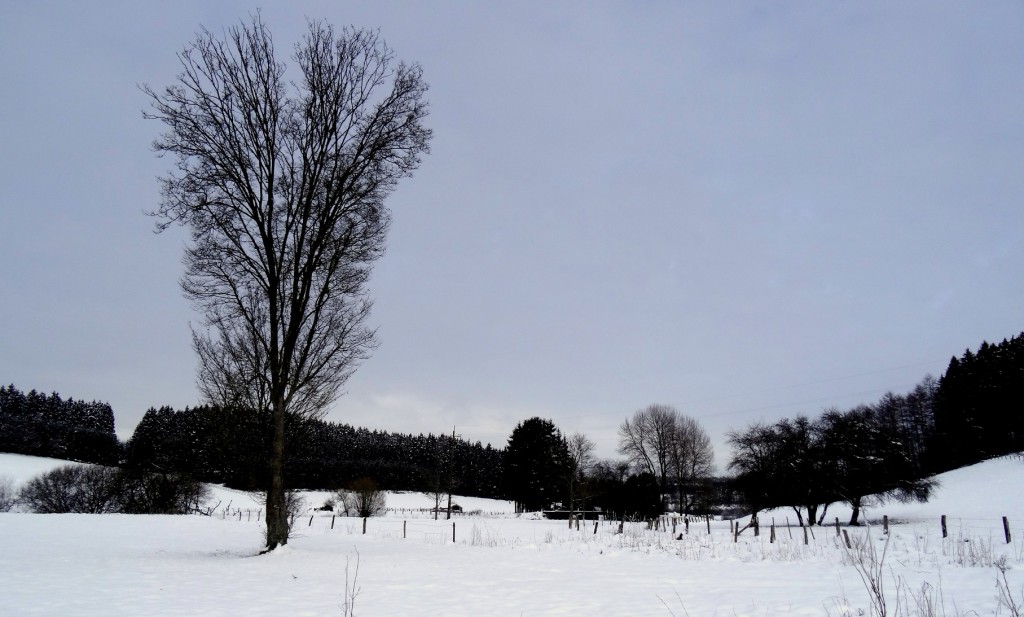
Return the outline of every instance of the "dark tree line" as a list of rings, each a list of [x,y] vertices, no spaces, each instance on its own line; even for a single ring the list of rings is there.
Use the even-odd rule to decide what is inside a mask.
[[[56,393],[45,395],[33,390],[26,394],[11,385],[0,389],[0,451],[109,465],[118,462],[119,445],[114,429],[114,417],[110,404],[93,401],[89,402],[71,399],[64,400]]]
[[[771,425],[757,424],[728,435],[734,453],[730,464],[738,486],[754,510],[775,507],[793,507],[802,521],[805,512],[808,522],[822,522],[829,503],[846,502],[854,508],[851,523],[856,525],[863,497],[876,494],[899,499],[926,499],[932,486],[929,476],[1024,449],[1024,334],[994,345],[984,341],[976,353],[968,350],[959,358],[954,357],[939,381],[927,376],[914,390],[904,395],[886,394],[878,402],[844,411],[830,408],[814,421],[805,417],[781,420]]]
[[[287,465],[284,482],[288,488],[336,489],[363,478],[371,478],[384,490],[406,490],[426,492],[435,486],[439,475],[449,478],[453,489],[461,495],[499,497],[501,492],[502,450],[441,435],[409,435],[364,429],[317,419],[289,416],[286,422]],[[129,467],[155,471],[173,471],[247,490],[263,489],[269,474],[266,447],[271,437],[265,415],[249,411],[208,406],[177,411],[167,407],[148,410],[125,446],[125,462]]]
[[[983,343],[976,352],[966,351],[960,358],[952,357],[944,376],[940,379],[934,402],[935,456],[931,457],[930,466],[937,471],[946,471],[996,456],[1024,450],[1024,333],[997,344]]]
[[[736,485],[754,511],[778,507],[792,507],[801,523],[816,524],[823,522],[829,505],[838,502],[848,503],[852,508],[851,524],[858,524],[863,499],[870,495],[880,494],[897,499],[926,499],[933,485],[919,459],[914,445],[915,415],[906,413],[915,406],[909,403],[921,397],[927,400],[933,398],[934,380],[927,379],[912,393],[904,397],[888,394],[874,405],[864,405],[845,411],[830,409],[814,420],[801,416],[794,419],[785,418],[771,425],[755,424],[742,431],[732,431],[727,438],[734,452],[729,467],[737,473]]]

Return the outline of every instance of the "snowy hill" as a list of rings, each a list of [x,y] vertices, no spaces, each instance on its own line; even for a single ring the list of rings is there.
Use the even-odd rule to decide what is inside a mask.
[[[257,558],[263,543],[262,522],[242,511],[210,516],[48,515],[0,513],[0,615],[152,616],[169,615],[344,615],[346,583],[360,589],[355,608],[360,617],[400,615],[516,616],[521,615],[752,617],[771,615],[853,616],[878,614],[857,567],[885,555],[872,571],[882,572],[890,615],[1013,615],[999,589],[1024,607],[1024,462],[1011,456],[944,474],[934,500],[927,504],[888,504],[872,508],[868,519],[886,514],[896,521],[887,537],[876,526],[848,529],[852,550],[831,528],[819,529],[806,543],[799,529],[782,529],[773,543],[768,533],[731,536],[728,521],[677,528],[648,529],[646,524],[586,523],[575,530],[562,521],[537,520],[512,514],[459,516],[448,522],[402,508],[416,508],[427,498],[414,494],[389,496],[398,510],[367,521],[311,511],[299,522],[288,546]],[[0,454],[0,473],[21,482],[64,461]],[[218,498],[238,499],[243,508],[250,494],[218,489]],[[1007,545],[1001,531],[1001,516],[1010,517],[1014,540]],[[937,522],[942,513],[950,518],[950,536],[942,539]],[[945,607],[939,612],[922,612],[928,606]]]

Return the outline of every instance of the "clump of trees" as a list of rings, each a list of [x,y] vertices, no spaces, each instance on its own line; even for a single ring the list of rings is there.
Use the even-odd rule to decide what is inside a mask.
[[[460,494],[496,498],[501,496],[503,452],[490,446],[445,435],[409,435],[364,429],[317,419],[289,416],[286,425],[286,447],[289,454],[284,483],[290,488],[333,489],[364,477],[373,478],[383,490],[399,490],[443,493],[450,486],[457,486]],[[147,470],[174,470],[205,480],[244,490],[261,490],[269,471],[266,450],[271,440],[266,415],[242,409],[203,406],[178,410],[167,407],[149,409],[125,446],[125,462],[128,467]]]
[[[696,421],[666,406],[651,406],[638,412],[620,428],[620,452],[629,456],[625,461],[596,460],[594,456],[595,444],[584,433],[577,432],[565,438],[552,421],[534,417],[520,423],[510,436],[504,459],[505,497],[515,502],[517,511],[542,510],[556,506],[571,513],[591,508],[599,508],[608,515],[647,519],[665,511],[666,502],[678,505],[683,512],[707,513],[713,500],[714,483],[711,477],[713,453],[708,435]]]
[[[953,357],[938,384],[934,399],[934,422],[935,442],[926,464],[934,471],[946,471],[993,457],[1024,450],[1024,332],[998,344],[983,342],[975,352],[968,349],[959,358]]]
[[[680,511],[686,513],[692,512],[707,494],[708,482],[712,476],[714,456],[710,438],[699,422],[667,405],[653,404],[635,412],[632,418],[627,418],[619,427],[619,453],[625,456],[635,468],[651,475],[657,480],[659,492],[666,501],[671,494]]]
[[[916,411],[929,408],[935,389],[934,380],[928,378],[906,397],[888,394],[875,405],[864,405],[845,411],[830,408],[814,421],[802,416],[792,419],[785,418],[771,425],[757,423],[744,430],[730,432],[727,439],[733,451],[729,466],[736,474],[736,484],[753,510],[778,507],[792,507],[801,522],[822,524],[829,504],[846,501],[853,509],[849,524],[857,526],[864,497],[875,495],[902,500],[926,500],[936,484],[928,476],[921,457],[927,432],[922,432],[922,422],[927,423]]]
[[[114,414],[109,404],[95,401],[89,402],[72,399],[63,399],[55,392],[49,395],[32,390],[26,394],[12,386],[0,387],[0,451],[109,465],[118,463],[119,443],[114,431]]]
[[[65,465],[41,474],[27,482],[19,492],[17,500],[35,513],[88,513],[92,514],[115,513],[138,514],[184,514],[198,511],[200,506],[208,497],[208,490],[205,485],[187,477],[175,474],[159,474],[141,473],[109,467],[90,465]]]

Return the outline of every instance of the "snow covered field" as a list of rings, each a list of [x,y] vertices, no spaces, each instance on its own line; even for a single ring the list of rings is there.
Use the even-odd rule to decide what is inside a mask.
[[[791,510],[762,514],[762,534],[755,539],[748,530],[734,544],[727,521],[695,525],[679,541],[669,532],[629,524],[621,535],[615,525],[589,523],[571,531],[565,522],[516,517],[507,502],[458,498],[465,510],[483,512],[435,522],[419,509],[428,506],[428,498],[414,494],[389,495],[389,515],[368,520],[364,536],[361,519],[334,518],[327,512],[310,512],[296,522],[297,535],[285,549],[259,557],[263,533],[255,514],[259,506],[248,494],[218,488],[213,503],[222,502],[214,516],[39,515],[19,513],[0,514],[0,615],[344,615],[346,580],[359,588],[353,612],[361,617],[403,615],[658,615],[663,616],[872,615],[872,602],[855,565],[857,551],[847,551],[833,528],[818,528],[806,547],[800,529],[777,528],[777,543],[771,544],[767,524],[796,520]],[[997,579],[1003,570],[1018,607],[1024,605],[1024,461],[1006,458],[943,474],[937,495],[927,504],[886,504],[866,511],[870,526],[848,530],[856,544],[886,551],[882,568],[889,615],[927,614],[917,604],[928,596],[939,605],[934,615],[1013,615],[998,599]],[[61,461],[1,454],[0,473],[20,483]],[[876,522],[885,513],[894,521],[888,540]],[[1004,543],[1001,516],[1010,517],[1012,543]],[[307,505],[320,506],[327,493],[307,494]],[[938,519],[947,514],[949,537],[942,539]],[[832,507],[828,516],[848,517],[847,509]],[[898,596],[907,604],[901,614],[895,611]]]

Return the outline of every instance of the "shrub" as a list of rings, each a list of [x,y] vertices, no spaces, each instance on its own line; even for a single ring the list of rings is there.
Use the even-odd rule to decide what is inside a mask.
[[[177,474],[153,474],[89,465],[69,465],[57,468],[33,478],[23,487],[19,499],[35,513],[106,513],[115,512],[135,514],[184,514],[195,510],[208,496],[208,490],[203,484]]]
[[[384,492],[380,490],[373,479],[364,477],[349,484],[348,488],[342,490],[337,493],[338,500],[341,506],[343,514],[347,516],[369,517],[382,514],[386,506],[386,497]]]
[[[117,511],[116,489],[117,479],[117,469],[86,465],[66,465],[42,474],[29,481],[20,491],[20,500],[35,513],[103,513]]]
[[[120,471],[118,475],[117,490],[118,511],[130,514],[185,514],[198,511],[201,503],[209,499],[209,490],[206,485],[182,474],[155,473],[146,473],[135,471]]]

